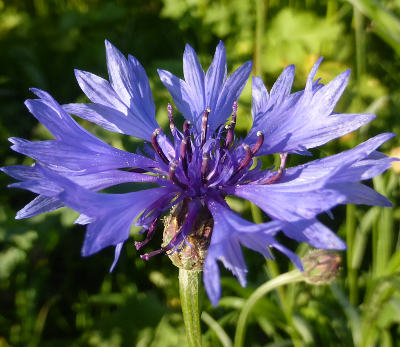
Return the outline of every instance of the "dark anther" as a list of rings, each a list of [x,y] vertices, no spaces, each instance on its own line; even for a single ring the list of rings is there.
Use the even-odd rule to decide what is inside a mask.
[[[237,117],[237,113],[238,105],[236,100],[233,104],[232,109],[232,118],[230,124],[226,125],[225,128],[227,129],[227,133],[225,141],[225,148],[227,148],[228,149],[232,143],[234,138],[234,132],[236,124]]]
[[[201,147],[203,146],[206,141],[207,132],[208,124],[208,116],[211,111],[210,108],[207,108],[204,112],[204,113],[202,117],[201,132]]]
[[[186,177],[188,178],[188,163],[187,158],[188,160],[187,149],[188,145],[187,144],[187,140],[186,138],[182,140],[180,146],[180,155],[183,169]]]
[[[284,169],[286,164],[287,156],[289,154],[285,153],[281,153],[280,156],[281,161],[280,166],[276,174],[273,176],[262,182],[260,183],[263,184],[271,184],[276,182],[282,177]]]
[[[168,165],[169,165],[169,161],[162,150],[157,140],[157,137],[160,132],[161,132],[161,128],[157,128],[153,133],[151,138],[151,142],[154,149],[158,156]]]
[[[257,140],[256,144],[253,146],[252,151],[251,149],[253,155],[254,155],[258,152],[262,145],[264,141],[264,136],[262,132],[258,131],[257,134],[258,139]]]
[[[156,227],[158,219],[159,218],[155,218],[151,224],[147,233],[146,237],[143,241],[139,242],[135,242],[135,246],[137,250],[138,250],[149,242],[152,238],[155,232]]]
[[[187,188],[184,184],[180,182],[176,176],[177,161],[175,159],[171,164],[169,169],[169,173],[168,175],[170,180],[177,185],[183,189],[185,189]]]
[[[225,140],[225,148],[227,148],[228,149],[232,143],[234,138],[234,129],[231,124],[227,125],[225,127],[227,130],[227,132]]]
[[[210,158],[208,154],[207,153],[203,153],[202,158],[201,173],[201,177],[203,185],[206,185],[207,181],[206,176],[207,175],[208,163]]]
[[[186,120],[185,119],[183,126],[184,138],[186,141],[187,163],[191,162],[192,158],[192,150],[190,136],[190,128],[191,124],[190,121]]]
[[[170,129],[172,134],[174,134],[175,130],[175,124],[173,118],[172,110],[172,106],[169,102],[167,108],[168,113]]]
[[[237,114],[238,105],[237,101],[234,101],[232,108],[233,113],[232,114],[232,119],[231,124],[233,125],[233,129],[234,128],[236,124]]]
[[[189,137],[190,135],[190,130],[191,122],[187,120],[185,120],[183,126],[184,137]]]

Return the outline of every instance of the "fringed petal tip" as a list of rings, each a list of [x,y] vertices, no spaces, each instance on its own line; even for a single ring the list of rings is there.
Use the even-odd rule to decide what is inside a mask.
[[[118,262],[122,248],[124,243],[122,242],[115,246],[115,250],[114,259],[112,264],[109,270],[110,273],[113,272],[113,271],[115,267]]]
[[[115,47],[109,40],[105,39],[104,42],[106,49],[115,48]]]

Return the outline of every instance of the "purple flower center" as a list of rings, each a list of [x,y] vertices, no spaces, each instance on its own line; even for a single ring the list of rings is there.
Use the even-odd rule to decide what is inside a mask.
[[[265,172],[257,168],[250,170],[253,164],[253,160],[264,141],[264,136],[262,132],[257,132],[257,141],[251,146],[237,139],[234,132],[236,124],[238,104],[234,101],[231,121],[227,125],[219,127],[213,134],[209,134],[208,116],[211,112],[210,108],[205,109],[202,116],[200,133],[192,128],[189,120],[184,121],[182,132],[177,129],[173,117],[172,107],[169,103],[167,108],[173,145],[165,145],[165,137],[160,127],[154,131],[151,138],[151,144],[155,152],[154,159],[159,162],[161,169],[156,173],[171,183],[178,192],[177,199],[189,201],[197,198],[205,205],[204,201],[208,198],[212,197],[218,200],[228,194],[228,188],[243,184],[271,184],[276,182],[282,177],[286,161],[287,154],[281,154],[281,162],[279,170],[265,178]],[[185,235],[178,232],[165,247],[153,252],[140,256],[147,261],[151,256],[168,251],[172,253],[181,249],[183,243],[193,230],[186,228]],[[145,245],[153,236],[157,218],[152,221],[145,240],[135,243],[137,250]]]

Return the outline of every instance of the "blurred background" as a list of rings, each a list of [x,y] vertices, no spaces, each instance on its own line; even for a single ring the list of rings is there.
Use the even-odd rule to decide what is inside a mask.
[[[106,76],[104,39],[108,39],[124,53],[137,56],[148,73],[157,107],[157,118],[162,127],[167,125],[166,107],[170,97],[159,81],[156,69],[162,67],[182,77],[182,55],[185,43],[190,43],[197,51],[203,66],[208,66],[220,38],[226,44],[229,72],[250,58],[254,63],[254,74],[261,76],[269,89],[285,65],[296,64],[295,90],[304,88],[306,77],[316,59],[322,55],[325,59],[317,75],[325,84],[345,69],[352,68],[350,84],[336,110],[341,112],[376,113],[378,118],[360,130],[313,151],[314,158],[318,158],[350,148],[371,136],[386,131],[400,132],[400,0],[285,0],[116,0],[0,0],[0,165],[31,164],[30,160],[10,151],[7,137],[14,136],[38,140],[49,138],[49,134],[23,106],[24,100],[33,96],[27,88],[36,87],[47,90],[61,103],[85,100],[74,78],[73,69],[77,68]],[[0,177],[0,346],[185,346],[185,334],[180,309],[176,270],[166,256],[157,256],[146,262],[139,258],[132,239],[126,243],[118,265],[111,275],[108,270],[113,258],[113,250],[107,249],[89,258],[79,257],[85,228],[73,225],[77,213],[64,209],[27,220],[14,220],[15,213],[32,199],[33,195],[25,191],[5,189],[13,181],[3,173]],[[334,219],[321,218],[348,243],[348,251],[342,254],[342,273],[332,285],[317,287],[298,283],[272,293],[261,300],[250,316],[246,346],[400,346],[400,312],[399,165],[368,183],[391,200],[395,207],[390,209],[343,206],[333,210]],[[228,271],[222,271],[223,297],[218,307],[213,308],[202,291],[203,329],[205,346],[229,346],[229,341],[215,331],[221,326],[232,338],[239,312],[248,296],[267,279],[292,268],[286,259],[277,255],[277,262],[267,262],[257,254],[245,252],[249,268],[248,287],[242,289]],[[135,147],[135,139],[109,132],[86,122],[80,122],[90,131],[114,146],[130,150]],[[243,137],[251,126],[250,81],[239,102],[238,131]],[[248,218],[260,222],[265,218],[253,205],[230,199],[231,206]],[[400,138],[395,138],[381,148],[385,153],[400,156]],[[286,244],[301,256],[308,248],[285,240]],[[159,249],[160,237],[150,244],[149,249]],[[288,164],[295,165],[299,160],[293,156]],[[132,230],[133,238],[140,239],[136,230]]]

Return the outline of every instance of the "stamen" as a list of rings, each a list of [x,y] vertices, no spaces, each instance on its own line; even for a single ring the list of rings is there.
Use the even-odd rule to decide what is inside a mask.
[[[176,176],[177,161],[175,159],[170,166],[169,173],[169,179],[174,183],[183,189],[184,189],[188,188],[184,184],[180,182]]]
[[[148,253],[141,255],[140,254],[140,258],[147,261],[152,257],[159,254],[164,252],[165,251],[162,247],[161,249]]]
[[[151,138],[151,142],[154,149],[158,156],[168,165],[169,165],[169,161],[163,152],[157,140],[157,137],[160,132],[161,132],[161,128],[157,128],[153,133]]]
[[[210,108],[207,108],[204,112],[203,117],[202,115],[201,133],[201,147],[203,147],[203,146],[206,141],[207,132],[208,124],[208,116],[211,111]]]
[[[207,183],[207,179],[206,176],[208,167],[208,163],[210,158],[208,154],[209,153],[203,153],[202,158],[201,173],[201,177],[203,185],[204,187]]]
[[[233,104],[232,109],[232,118],[230,124],[225,126],[226,130],[227,128],[227,133],[225,143],[225,148],[227,148],[228,149],[231,145],[233,141],[234,137],[234,130],[236,125],[237,115],[238,104],[236,100]]]
[[[230,182],[234,181],[237,177],[240,172],[249,164],[253,156],[250,148],[251,147],[246,144],[243,144],[243,146],[246,152],[246,154],[242,161],[240,162],[238,167],[233,173],[229,181]]]
[[[270,184],[274,183],[280,179],[282,177],[283,173],[286,163],[288,153],[281,153],[280,155],[280,159],[281,161],[280,166],[276,174],[263,182],[260,183],[262,184]]]
[[[227,129],[227,133],[225,141],[225,148],[227,148],[228,149],[232,143],[234,138],[234,126],[233,128],[231,124],[227,125],[224,127]]]
[[[182,236],[178,232],[171,240],[168,244],[168,245],[157,250],[146,254],[140,255],[140,258],[143,259],[147,261],[153,256],[160,254],[160,253],[167,252],[172,249],[177,247],[181,241],[177,242],[175,242],[179,239],[177,238]]]
[[[186,177],[188,178],[188,174],[187,149],[187,142],[186,138],[184,139],[183,139],[180,145],[180,155],[183,169]]]
[[[258,131],[257,134],[258,138],[256,143],[252,149],[252,154],[254,155],[258,152],[262,145],[264,141],[264,136],[262,132],[260,131]]]
[[[191,162],[192,158],[192,150],[190,136],[190,128],[191,124],[190,121],[186,120],[185,120],[183,125],[184,137],[186,141],[187,163]]]
[[[172,106],[169,102],[167,108],[168,113],[170,129],[172,134],[174,134],[176,128],[175,125],[173,118],[172,110],[173,112]]]
[[[137,250],[138,250],[148,243],[152,238],[155,232],[158,219],[158,217],[154,219],[149,228],[145,239],[143,241],[134,243]]]
[[[244,158],[240,163],[236,171],[236,173],[237,173],[244,169],[250,162],[253,156],[252,152],[250,148],[251,147],[246,144],[243,145],[243,146],[246,152],[246,154]]]

